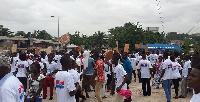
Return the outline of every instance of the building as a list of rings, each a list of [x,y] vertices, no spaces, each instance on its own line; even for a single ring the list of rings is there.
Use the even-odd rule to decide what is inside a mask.
[[[158,32],[159,32],[159,27],[146,27],[147,32],[148,31],[151,31],[155,33]]]

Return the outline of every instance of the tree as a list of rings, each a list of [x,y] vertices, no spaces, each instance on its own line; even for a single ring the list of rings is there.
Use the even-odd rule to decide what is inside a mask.
[[[11,32],[9,28],[4,28],[4,26],[2,25],[0,25],[0,36],[9,36],[7,37],[12,36],[13,32]]]
[[[94,43],[93,41],[94,45],[96,45],[96,49],[99,51],[103,50],[102,49],[102,47],[105,43],[105,39],[104,41],[105,36],[106,36],[104,32],[103,32],[97,31],[99,32],[95,32],[95,34],[93,34],[94,39]]]
[[[23,31],[16,31],[18,32],[14,35],[17,36],[25,36],[27,34]]]
[[[120,48],[124,48],[125,43],[126,44],[130,44],[130,50],[134,50],[135,46],[135,44],[141,43],[145,44],[152,43],[163,43],[165,42],[164,38],[164,34],[149,32],[151,31],[146,31],[141,28],[142,27],[138,25],[138,22],[136,26],[135,24],[128,22],[130,23],[125,23],[124,26],[117,27],[109,29],[109,43],[110,47],[114,48],[115,46],[116,48],[116,41],[118,41],[119,47]]]

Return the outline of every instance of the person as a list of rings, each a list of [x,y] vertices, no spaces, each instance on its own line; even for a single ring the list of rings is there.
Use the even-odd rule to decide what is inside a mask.
[[[118,55],[114,55],[112,58],[112,63],[114,67],[112,68],[113,74],[113,78],[115,81],[115,83],[112,83],[115,85],[117,93],[118,92],[121,90],[127,90],[127,82],[129,79],[127,74],[122,65],[118,63],[119,59],[120,59]],[[123,102],[124,97],[122,95],[118,94],[117,94],[115,102]],[[129,97],[129,98],[124,101],[126,102],[131,102],[131,97]]]
[[[84,51],[83,56],[84,57],[82,61],[83,61],[83,64],[84,70],[82,74],[83,76],[83,88],[85,89],[86,97],[87,98],[89,98],[89,94],[87,93],[91,90],[89,90],[90,88],[90,84],[94,89],[95,87],[95,81],[96,80],[92,79],[92,77],[94,73],[94,67],[95,63],[93,59],[88,56],[90,55],[88,51]]]
[[[129,89],[129,84],[131,83],[133,70],[131,63],[128,57],[126,52],[124,52],[122,56],[121,62],[123,63],[123,66],[129,78],[129,81],[127,83]]]
[[[98,101],[99,102],[103,102],[102,99],[101,94],[102,94],[101,90],[104,82],[105,82],[104,67],[104,63],[102,59],[99,58],[99,53],[97,52],[96,51],[93,55],[94,60],[96,60],[96,62],[94,68],[95,71],[94,72],[93,78],[92,78],[93,80],[96,76],[97,78],[95,88],[95,95]]]
[[[134,55],[131,55],[130,61],[132,66],[134,78],[135,83],[136,81],[136,69],[137,61],[137,57],[136,59]]]
[[[174,85],[175,90],[175,94],[176,96],[172,98],[178,99],[179,84],[179,81],[181,77],[180,72],[182,69],[181,65],[177,62],[175,60],[175,56],[171,56],[170,59],[172,62],[172,81]]]
[[[27,76],[30,71],[29,70],[28,62],[26,60],[26,54],[25,53],[21,53],[19,56],[19,60],[20,59],[17,63],[16,65],[17,67],[17,72],[16,76],[24,86],[24,90],[26,93],[27,85]]]
[[[72,74],[75,86],[79,86],[80,87],[79,90],[78,89],[75,95],[76,102],[79,102],[79,98],[82,98],[82,101],[86,100],[86,99],[82,92],[80,84],[80,74],[76,71],[78,70],[74,70],[76,69],[78,65],[76,64],[75,60],[72,60],[72,66],[73,67],[69,68],[68,72]]]
[[[16,65],[19,60],[19,57],[17,57],[17,53],[15,51],[13,54],[12,52],[11,58],[11,62],[10,66],[11,68],[11,72],[12,72],[14,76],[16,76],[16,72],[17,74],[16,69]]]
[[[157,62],[156,59],[157,61],[157,53],[156,55],[154,49],[151,54],[149,56],[150,63],[153,64]]]
[[[23,84],[19,81],[19,79],[14,76],[13,73],[9,73],[9,66],[10,68],[8,58],[0,56],[0,71],[1,69],[0,74],[0,87],[1,85],[0,92],[0,102],[24,102],[24,94],[25,96],[24,88]]]
[[[156,64],[156,68],[153,81],[152,82],[152,86],[155,86],[157,90],[158,89],[159,89],[160,82],[158,82],[159,79],[162,72],[163,63],[162,58],[160,55]]]
[[[44,80],[45,76],[42,74],[40,74],[40,64],[37,62],[33,62],[30,67],[31,67],[31,74],[29,74],[28,78],[29,84],[29,88],[27,96],[27,101],[30,102],[42,102],[43,93],[42,91],[44,84]]]
[[[138,67],[138,71],[141,77],[142,85],[143,95],[146,96],[148,95],[149,97],[151,95],[151,91],[150,80],[151,74],[149,74],[153,71],[150,69],[154,68],[150,65],[152,64],[146,59],[146,55],[144,53],[142,56],[142,60],[139,62]],[[146,89],[147,86],[147,91]]]
[[[172,62],[169,58],[168,60],[168,54],[166,51],[163,55],[164,58],[166,59],[163,63],[162,71],[161,76],[159,79],[159,83],[162,77],[163,82],[162,80],[163,83],[163,86],[167,100],[167,102],[170,102],[171,100],[171,85],[172,71]]]
[[[190,73],[188,78],[187,79],[188,83],[187,81],[188,87],[189,87],[194,89],[194,93],[190,101],[191,102],[200,102],[200,64],[197,64],[192,70]]]
[[[53,98],[53,94],[54,82],[55,74],[57,70],[57,63],[53,61],[54,55],[55,54],[51,53],[48,55],[48,62],[46,64],[47,72],[46,73],[46,77],[44,81],[43,94],[43,99],[46,99],[47,95],[47,87],[50,82],[50,96],[49,100],[52,100]]]
[[[75,87],[73,76],[72,74],[67,71],[72,67],[72,62],[69,56],[63,56],[60,61],[62,66],[62,71],[58,71],[55,76],[56,85],[57,101],[58,102],[76,102],[75,97],[75,93],[76,95],[77,89],[78,91],[80,87],[77,84]]]
[[[183,67],[182,74],[181,87],[181,96],[180,94],[179,98],[186,98],[187,96],[187,81],[188,73],[190,73],[192,68],[191,69],[191,65],[190,56],[188,55],[186,55],[184,59],[186,60],[186,61]]]

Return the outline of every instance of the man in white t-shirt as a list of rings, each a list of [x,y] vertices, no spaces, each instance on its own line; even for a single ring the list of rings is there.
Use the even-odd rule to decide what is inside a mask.
[[[19,60],[19,57],[17,57],[17,53],[13,53],[12,55],[10,67],[11,67],[11,73],[12,71],[13,75],[16,75],[16,70],[17,66],[16,65]]]
[[[186,61],[183,67],[182,74],[181,87],[181,96],[180,94],[179,98],[186,98],[187,96],[187,81],[188,73],[190,73],[192,68],[191,69],[191,65],[190,56],[188,55],[186,55],[185,58]]]
[[[48,55],[48,62],[46,62],[46,69],[47,67],[46,77],[44,82],[43,93],[43,99],[46,99],[47,95],[47,87],[49,83],[50,85],[50,96],[49,100],[52,100],[53,98],[53,94],[54,82],[55,74],[57,71],[57,63],[53,61],[54,55],[53,53],[52,53]]]
[[[131,55],[131,58],[129,59],[131,63],[133,70],[134,80],[136,83],[136,70],[137,58],[136,59],[134,55]]]
[[[168,102],[172,101],[171,100],[171,86],[172,72],[172,62],[169,58],[168,60],[168,55],[166,52],[164,55],[165,60],[166,59],[163,63],[162,71],[159,81],[159,83],[162,77],[163,82],[162,80],[163,84],[163,87],[166,95],[167,101]]]
[[[116,90],[117,92],[121,90],[121,89],[126,90],[127,90],[127,83],[126,83],[128,80],[128,76],[122,65],[118,63],[119,57],[118,55],[114,55],[112,59],[112,63],[115,67],[114,66],[112,70],[113,72],[113,78],[114,76]],[[116,98],[115,102],[123,102],[123,98],[125,98],[121,95],[117,94],[117,98]],[[131,97],[128,99],[125,100],[129,102],[130,100],[131,102]]]
[[[0,74],[0,102],[24,102],[24,87],[20,81],[14,76],[13,75],[12,73],[9,73],[9,63],[8,59],[4,57],[0,57],[0,71],[1,69]]]
[[[146,54],[142,55],[142,59],[139,63],[138,66],[138,70],[139,74],[141,77],[142,85],[143,95],[146,96],[148,95],[149,97],[151,94],[150,80],[151,74],[149,74],[153,71],[149,69],[152,68],[150,69],[154,68],[152,67],[150,62],[146,59],[146,55],[144,55]],[[147,91],[146,89],[147,86]]]
[[[157,54],[154,53],[154,49],[152,52],[153,53],[149,55],[150,63],[152,64],[156,63],[157,58]]]
[[[194,89],[194,93],[190,101],[191,102],[200,102],[200,64],[199,64],[195,66],[193,70],[192,68],[192,71],[191,71],[187,80],[188,82],[187,81],[188,87],[189,87]]]
[[[26,60],[26,55],[27,54],[23,53],[19,55],[20,62],[19,60],[16,65],[17,67],[17,72],[16,76],[19,80],[24,86],[24,89],[26,93],[27,85],[27,75],[30,71],[29,70],[28,62]]]
[[[69,57],[65,56],[64,55],[61,59],[62,71],[58,71],[55,76],[56,84],[57,101],[58,102],[76,102],[75,97],[75,95],[77,91],[79,88],[79,86],[77,86],[79,85],[75,86],[73,76],[72,74],[68,72],[68,69],[70,69],[72,65],[71,60]]]

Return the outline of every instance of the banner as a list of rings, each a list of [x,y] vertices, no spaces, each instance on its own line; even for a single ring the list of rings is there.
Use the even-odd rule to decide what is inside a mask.
[[[69,42],[70,42],[70,36],[69,32],[66,34],[62,35],[60,39],[61,43],[61,46],[63,46]]]
[[[17,52],[17,44],[13,44],[12,48],[11,49],[12,53]]]
[[[124,51],[125,52],[127,52],[128,54],[129,50],[129,44],[125,44]]]

